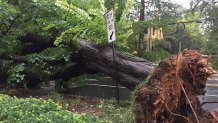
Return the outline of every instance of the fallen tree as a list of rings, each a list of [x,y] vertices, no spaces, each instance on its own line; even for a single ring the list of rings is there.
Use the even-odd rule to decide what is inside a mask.
[[[84,74],[91,74],[102,73],[107,75],[111,77],[122,85],[132,90],[143,80],[149,75],[149,73],[153,67],[152,63],[140,58],[134,56],[130,54],[122,53],[115,50],[115,61],[113,61],[113,54],[111,46],[99,46],[96,44],[87,40],[81,39],[77,40],[79,46],[79,50],[70,55],[73,57],[69,60],[76,63],[61,71],[58,71],[55,75],[50,78],[53,79],[62,79],[67,81],[71,78]],[[40,35],[31,33],[27,33],[26,35],[20,36],[17,38],[23,45],[21,50],[21,54],[27,55],[25,54],[30,54],[40,52],[45,49],[51,47],[56,47],[50,42],[54,42],[53,37],[52,39],[45,36]],[[0,58],[5,59],[11,60],[17,63],[28,63],[28,56],[8,56],[5,54],[0,56]],[[66,64],[63,58],[58,59],[48,58],[44,58],[43,62],[44,61],[51,65]]]
[[[139,123],[217,123],[218,121],[211,113],[205,111],[201,108],[200,103],[197,96],[203,94],[203,88],[205,87],[207,79],[214,72],[212,68],[208,66],[208,57],[199,53],[195,51],[189,50],[185,50],[176,57],[170,58],[161,62],[147,83],[139,87],[135,99],[135,106],[136,122]]]

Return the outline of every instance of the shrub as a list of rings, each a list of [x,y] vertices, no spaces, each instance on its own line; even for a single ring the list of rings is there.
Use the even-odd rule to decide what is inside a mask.
[[[164,50],[157,50],[153,51],[146,52],[141,56],[144,58],[149,61],[153,62],[158,63],[162,60],[170,56],[171,54],[168,52]]]
[[[18,98],[0,94],[0,122],[11,123],[62,123],[109,123],[109,121],[100,120],[100,119],[95,117],[83,114],[78,114],[70,112],[66,110],[62,110],[62,107],[56,103],[55,103],[51,100],[47,100],[47,101],[40,99],[30,98],[18,99]]]

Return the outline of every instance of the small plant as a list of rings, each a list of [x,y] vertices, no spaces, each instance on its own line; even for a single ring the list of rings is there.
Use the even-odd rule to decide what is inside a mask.
[[[63,97],[59,94],[55,92],[51,92],[48,96],[48,99],[50,99],[57,103],[61,103],[63,101]]]
[[[76,106],[79,106],[81,103],[81,97],[78,96],[75,98],[76,99],[71,102]]]
[[[99,102],[98,108],[103,112],[100,115],[100,117],[111,121],[114,123],[134,123],[134,115],[132,113],[132,109],[130,105],[132,105],[128,102],[122,101],[118,105],[116,100],[111,100],[107,101],[103,100]]]

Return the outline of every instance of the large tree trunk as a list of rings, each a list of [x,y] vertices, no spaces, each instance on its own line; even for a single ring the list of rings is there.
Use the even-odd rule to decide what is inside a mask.
[[[148,84],[145,84],[139,88],[138,92],[135,99],[135,106],[136,122],[139,123],[217,123],[218,120],[214,117],[208,112],[201,109],[200,103],[197,97],[198,95],[202,94],[204,88],[206,84],[207,78],[214,72],[212,68],[208,66],[208,58],[195,51],[190,50],[186,50],[182,52],[176,57],[172,58],[162,61],[156,69],[154,73],[149,80]]]
[[[56,73],[52,78],[55,79],[61,79],[68,80],[73,77],[86,73],[90,74],[103,73],[111,77],[122,85],[132,90],[144,79],[149,75],[149,73],[153,67],[151,63],[143,59],[134,56],[130,54],[126,54],[119,52],[115,50],[115,62],[113,62],[113,57],[112,48],[109,46],[99,46],[89,41],[81,39],[78,39],[78,41],[80,48],[78,52],[72,55],[72,61],[78,63],[62,71]],[[30,33],[27,34],[18,38],[22,43],[27,44],[22,50],[21,48],[22,54],[27,54],[35,52],[39,52],[49,47],[54,47],[51,41],[48,37]],[[2,58],[10,59],[16,62],[28,62],[27,57],[23,56],[2,56]],[[64,59],[59,59],[57,60],[49,58],[45,58],[44,62],[45,61],[51,64],[57,64],[61,63]],[[29,45],[34,46],[34,48],[29,46]]]
[[[81,47],[79,51],[76,55],[77,59],[77,63],[79,63],[83,65],[88,69],[90,70],[94,70],[108,75],[112,77],[113,79],[117,81],[122,85],[132,90],[136,87],[135,86],[139,84],[139,82],[146,78],[153,67],[151,63],[143,59],[133,56],[129,54],[124,54],[115,50],[115,64],[113,61],[112,48],[108,46],[102,47],[98,46],[95,44],[82,39],[80,40],[79,41],[80,47]]]

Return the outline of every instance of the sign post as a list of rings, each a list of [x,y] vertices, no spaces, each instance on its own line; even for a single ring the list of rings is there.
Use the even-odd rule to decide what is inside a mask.
[[[112,43],[113,60],[113,61],[115,68],[115,72],[117,80],[119,80],[117,70],[115,59],[114,41],[116,40],[115,30],[114,15],[113,9],[111,10],[105,14],[107,25],[108,39],[108,43]],[[119,94],[118,81],[116,81],[117,98],[118,104],[119,102]]]

